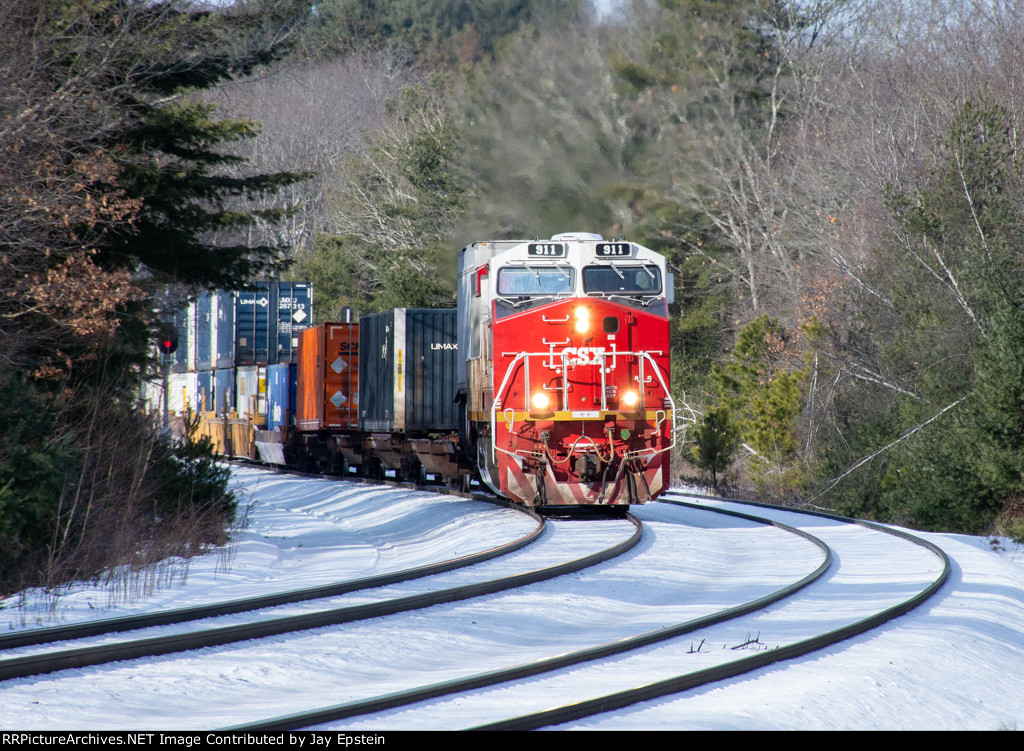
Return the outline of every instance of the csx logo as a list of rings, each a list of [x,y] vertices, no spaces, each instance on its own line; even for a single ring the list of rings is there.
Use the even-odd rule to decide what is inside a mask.
[[[570,364],[579,365],[593,365],[600,364],[603,355],[605,351],[604,347],[567,347],[562,350],[562,354],[566,357],[566,361]]]

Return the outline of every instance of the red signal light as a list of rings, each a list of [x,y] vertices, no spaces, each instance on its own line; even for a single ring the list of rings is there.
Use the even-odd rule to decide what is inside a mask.
[[[178,336],[176,331],[172,327],[161,332],[157,340],[157,346],[159,351],[164,354],[171,354],[175,352],[178,346]]]

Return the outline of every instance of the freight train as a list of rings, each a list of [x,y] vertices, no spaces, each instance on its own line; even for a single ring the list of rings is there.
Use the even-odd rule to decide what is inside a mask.
[[[668,305],[672,302],[672,281],[662,255],[626,240],[609,241],[590,233],[564,233],[545,240],[475,242],[459,251],[457,305],[455,309],[401,309],[362,316],[358,322],[331,322],[297,331],[295,363],[267,367],[264,394],[251,395],[246,417],[205,411],[201,427],[227,452],[308,470],[381,477],[390,469],[400,479],[423,483],[428,475],[466,489],[474,477],[500,495],[529,506],[624,505],[651,501],[667,487],[675,432],[675,407],[670,389]]]

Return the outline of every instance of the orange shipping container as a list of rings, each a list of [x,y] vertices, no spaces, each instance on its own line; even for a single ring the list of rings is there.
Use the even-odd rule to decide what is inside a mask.
[[[328,322],[299,331],[296,409],[295,419],[298,430],[356,429],[358,425],[358,380],[359,332],[357,323],[332,323]]]

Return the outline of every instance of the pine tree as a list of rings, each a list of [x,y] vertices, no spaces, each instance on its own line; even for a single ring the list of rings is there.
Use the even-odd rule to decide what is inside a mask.
[[[837,486],[834,495],[841,510],[924,527],[979,533],[987,530],[1001,510],[1016,503],[1024,491],[1024,370],[1024,297],[1019,282],[1024,277],[1023,236],[1024,175],[1021,170],[1014,113],[992,101],[984,90],[967,101],[953,118],[947,136],[937,144],[938,158],[919,185],[905,191],[889,190],[889,204],[896,230],[892,242],[880,249],[876,277],[870,280],[887,304],[864,303],[858,321],[858,346],[867,346],[888,383],[901,384],[900,390],[852,387],[843,399],[846,424],[842,442],[828,468],[833,473],[858,454],[878,455],[867,474],[859,471]]]
[[[719,474],[729,466],[738,445],[740,436],[728,407],[720,405],[707,411],[701,421],[697,426],[695,439],[696,443],[692,453],[694,459],[700,467],[711,472],[712,486],[717,490],[719,486]]]
[[[124,75],[133,83],[119,100],[121,119],[107,138],[120,171],[117,187],[141,206],[131,226],[119,226],[105,236],[97,262],[107,268],[127,268],[152,274],[158,282],[173,281],[196,287],[233,287],[253,277],[278,274],[289,249],[265,245],[251,246],[245,240],[247,226],[281,219],[286,210],[251,210],[245,199],[277,191],[306,177],[300,172],[253,174],[246,170],[245,160],[230,153],[232,144],[258,134],[259,123],[242,119],[217,117],[215,107],[199,98],[200,91],[251,75],[258,67],[270,65],[285,56],[297,39],[293,27],[309,4],[301,0],[243,3],[226,9],[194,8],[190,2],[144,3],[132,0],[100,5],[104,16],[130,12],[138,21],[155,27],[145,66],[132,59],[123,61]],[[281,23],[280,30],[264,34],[264,27]]]
[[[142,109],[135,123],[123,135],[122,140],[129,145],[118,160],[122,171],[118,183],[128,197],[141,201],[141,208],[132,225],[107,234],[98,261],[107,268],[145,269],[159,281],[183,283],[192,287],[234,288],[255,277],[278,275],[288,259],[287,248],[269,245],[251,245],[246,242],[246,229],[257,222],[273,222],[285,217],[286,209],[250,210],[245,199],[281,189],[305,177],[302,173],[246,174],[244,160],[230,153],[230,143],[258,134],[258,124],[250,121],[216,118],[215,106],[188,98]]]
[[[793,337],[776,319],[764,315],[742,328],[731,356],[723,365],[714,365],[713,374],[719,386],[721,402],[732,410],[740,436],[756,453],[754,458],[755,478],[764,489],[783,494],[791,492],[803,483],[803,474],[799,469],[799,451],[798,430],[804,394],[803,383],[807,374],[807,368],[794,348]],[[770,482],[769,474],[776,478]]]
[[[0,383],[6,396],[0,409],[0,590],[28,583],[55,584],[69,577],[88,576],[135,555],[139,545],[153,551],[169,551],[163,532],[178,523],[196,534],[182,545],[195,552],[229,516],[233,503],[222,475],[183,497],[179,481],[204,464],[189,446],[171,446],[136,407],[137,386],[147,359],[149,328],[157,319],[155,291],[171,280],[194,286],[234,285],[277,264],[280,251],[214,236],[262,218],[246,210],[242,198],[300,179],[298,174],[246,175],[225,147],[255,131],[255,123],[218,119],[196,92],[246,75],[286,54],[289,28],[309,5],[299,0],[261,0],[224,7],[178,0],[26,0],[0,6],[5,84],[0,90],[0,150],[6,157],[0,180],[6,204],[0,215]]]

